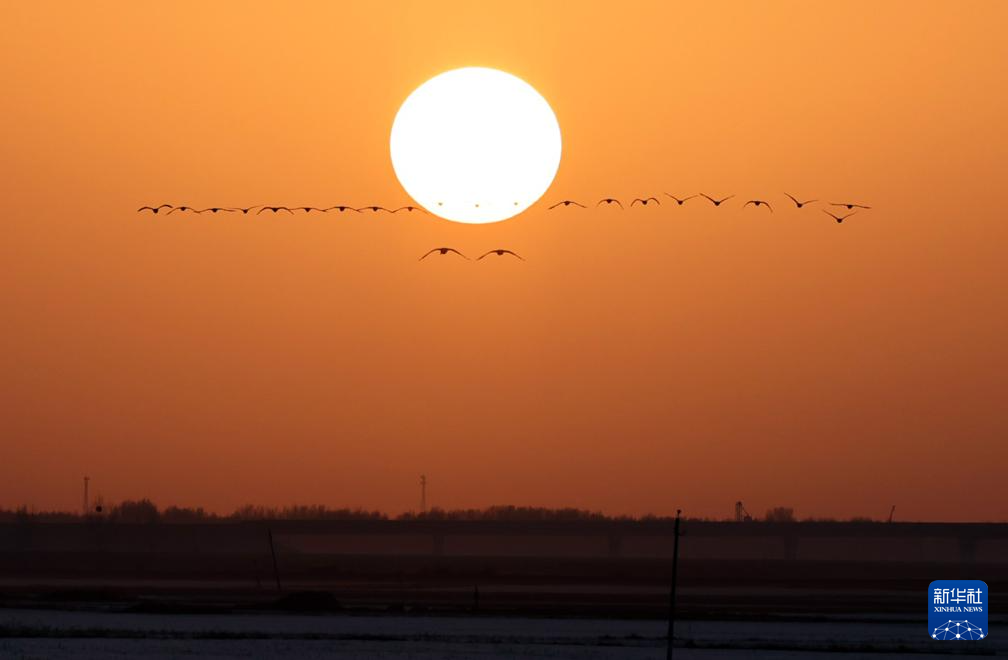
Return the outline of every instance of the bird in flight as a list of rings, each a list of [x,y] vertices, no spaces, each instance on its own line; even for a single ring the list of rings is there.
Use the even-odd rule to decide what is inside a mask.
[[[444,255],[450,252],[454,253],[468,260],[471,260],[456,249],[449,247],[439,247],[431,250],[418,259],[423,260],[428,256],[435,253],[439,253],[440,255]]]
[[[624,208],[621,202],[614,198],[604,198],[598,202],[596,206],[599,206],[603,204],[610,206],[614,204],[619,206],[620,210]]]
[[[849,211],[855,208],[864,209],[871,209],[871,207],[855,203],[831,203],[831,205],[835,206],[839,206],[846,207]]]
[[[236,210],[231,208],[217,207],[210,207],[205,209],[197,210],[193,209],[193,212],[199,214],[206,212],[211,212],[215,214],[222,211],[227,212],[233,212]]]
[[[482,259],[492,254],[496,254],[498,256],[503,256],[504,254],[508,254],[518,258],[524,261],[525,259],[519,255],[512,251],[507,249],[496,249],[488,252],[479,257],[477,261]]]
[[[408,205],[397,208],[389,212],[394,214],[401,211],[405,211],[409,213],[416,211],[430,214],[424,209],[412,205]]]
[[[138,209],[137,208],[137,212],[141,212],[145,210],[149,210],[156,215],[163,208],[170,208],[168,209],[175,208],[169,204],[162,204],[156,207],[148,206],[143,206]]]
[[[564,200],[557,203],[547,208],[547,210],[551,210],[562,205],[562,206],[566,207],[571,205],[575,205],[581,208],[586,208],[585,206],[575,201],[571,200]]]
[[[683,198],[679,198],[666,192],[665,195],[671,198],[676,201],[678,205],[682,206],[688,200],[698,196],[696,194]]]
[[[719,207],[722,203],[734,197],[736,195],[731,195],[727,197],[723,198],[719,200],[713,198],[701,192],[701,195],[710,201],[715,207]]]
[[[772,213],[773,211],[772,206],[768,202],[761,200],[757,200],[753,199],[755,200],[750,200],[746,202],[743,206],[747,206],[751,204],[758,208],[761,206],[766,206]]]
[[[281,210],[287,211],[289,213],[293,214],[293,212],[290,208],[283,206],[263,206],[257,213],[257,215],[267,210],[271,210],[274,214]]]
[[[846,219],[857,213],[857,210],[852,213],[843,216],[839,216],[835,215],[829,211],[823,210],[824,213],[835,219],[838,224],[843,222]]]
[[[649,197],[645,198],[636,198],[631,202],[630,206],[632,207],[638,203],[645,207],[652,202],[657,205],[660,205],[660,201],[654,197]]]
[[[229,210],[236,211],[240,211],[244,214],[248,214],[252,209],[258,208],[262,205],[256,205],[248,207],[236,207]]]
[[[324,210],[316,207],[304,206],[296,207],[291,210],[302,210],[306,213],[310,213],[311,211],[324,212]]]
[[[788,197],[794,202],[797,208],[801,209],[805,205],[819,200],[813,199],[802,201],[787,193],[783,193]]]
[[[327,212],[331,210],[337,210],[342,213],[343,212],[350,211],[359,212],[359,210],[353,207],[342,205],[337,205],[322,209],[323,212]]]
[[[195,211],[194,207],[182,206],[174,207],[167,213],[170,214],[179,211],[183,212],[190,211]]]
[[[366,210],[369,210],[375,213],[379,211],[390,212],[387,208],[380,206],[374,205],[370,205],[372,206],[367,206],[356,209],[359,213]]]

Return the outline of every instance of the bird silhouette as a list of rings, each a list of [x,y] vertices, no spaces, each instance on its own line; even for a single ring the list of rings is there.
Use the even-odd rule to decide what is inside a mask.
[[[150,210],[154,214],[158,214],[161,209],[166,207],[170,209],[174,208],[173,205],[167,204],[162,204],[156,207],[148,206],[143,206],[138,209],[137,208],[137,212],[141,212],[145,210]]]
[[[494,249],[484,254],[477,259],[477,261],[482,259],[492,254],[496,254],[498,256],[503,256],[504,254],[508,254],[518,258],[523,261],[526,260],[516,253],[510,250],[506,249]]]
[[[211,212],[215,214],[222,211],[225,212],[234,212],[236,209],[221,207],[210,207],[205,209],[195,210],[194,208],[193,212],[199,214],[206,212]]]
[[[387,208],[380,206],[374,205],[370,205],[372,206],[367,206],[356,209],[358,212],[362,212],[366,210],[369,210],[375,213],[379,211],[390,212]]]
[[[188,211],[192,211],[196,210],[192,207],[184,205],[172,208],[167,214],[171,214],[177,211],[185,212]]]
[[[682,206],[688,200],[698,196],[696,194],[683,198],[679,198],[666,192],[665,195],[671,198],[676,201],[678,205]]]
[[[302,210],[306,213],[310,213],[312,211],[325,212],[323,209],[315,207],[307,206],[302,206],[300,207],[295,207],[291,210]]]
[[[835,219],[838,224],[843,222],[846,219],[856,214],[857,211],[844,216],[839,216],[835,215],[829,211],[823,210],[824,213]]]
[[[747,206],[752,203],[757,209],[761,206],[766,206],[772,213],[773,211],[772,206],[768,202],[761,200],[757,200],[748,200],[743,206]]]
[[[718,200],[711,197],[701,192],[701,195],[710,201],[715,207],[719,207],[722,203],[734,197],[736,195],[731,195],[727,197]]]
[[[348,211],[359,212],[359,210],[353,207],[348,206],[344,205],[337,205],[322,209],[323,212],[327,212],[331,210],[337,210],[342,213]]]
[[[652,202],[657,205],[660,205],[660,201],[654,197],[649,197],[645,198],[636,198],[631,202],[630,206],[632,207],[638,203],[645,207]]]
[[[257,213],[257,215],[267,210],[272,211],[274,214],[281,210],[287,211],[289,213],[293,214],[293,212],[290,208],[283,206],[263,206]]]
[[[871,207],[855,203],[851,203],[831,203],[831,205],[835,206],[839,206],[846,207],[849,211],[855,208],[864,209],[871,209]]]
[[[596,206],[599,206],[603,204],[610,206],[614,204],[619,206],[620,210],[624,208],[621,202],[614,198],[604,198],[598,202]]]
[[[244,214],[248,214],[252,210],[258,208],[263,205],[256,205],[248,207],[235,207],[229,210],[236,211],[240,211]]]
[[[423,260],[428,256],[434,253],[438,253],[443,256],[449,252],[452,252],[468,260],[470,260],[467,256],[455,249],[450,247],[439,247],[431,250],[418,259]]]
[[[411,205],[407,205],[395,209],[389,212],[394,214],[401,211],[405,211],[410,213],[417,211],[430,214],[425,209]]]
[[[804,205],[818,201],[819,200],[813,199],[802,201],[787,193],[783,193],[788,197],[794,202],[797,208],[801,209]]]
[[[547,210],[551,210],[560,206],[567,207],[571,205],[575,205],[581,208],[586,208],[585,206],[575,201],[571,200],[564,200],[551,206],[549,206]]]

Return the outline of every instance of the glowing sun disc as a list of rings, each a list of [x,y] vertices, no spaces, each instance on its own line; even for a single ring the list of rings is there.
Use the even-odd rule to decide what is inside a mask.
[[[433,214],[454,221],[477,224],[495,222],[515,216],[536,202],[550,186],[558,170],[561,153],[561,133],[555,114],[545,99],[530,85],[516,76],[491,68],[469,67],[445,72],[427,81],[410,94],[399,109],[392,126],[390,142],[391,159],[396,176],[410,197]]]

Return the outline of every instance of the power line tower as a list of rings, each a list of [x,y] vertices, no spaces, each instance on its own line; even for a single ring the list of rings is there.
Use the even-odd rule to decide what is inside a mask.
[[[735,505],[735,522],[749,522],[753,519],[743,505],[742,501],[737,501]]]
[[[421,513],[426,513],[426,486],[427,480],[425,474],[420,474],[420,480],[421,492],[420,507]]]
[[[84,516],[87,516],[89,512],[89,483],[90,477],[85,475],[83,478],[83,505],[82,512]]]

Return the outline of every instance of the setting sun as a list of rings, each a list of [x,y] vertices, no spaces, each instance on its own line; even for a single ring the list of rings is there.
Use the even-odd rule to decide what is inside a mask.
[[[477,224],[495,222],[513,217],[535,203],[548,189],[559,167],[561,148],[560,128],[555,115],[546,100],[528,83],[510,74],[495,69],[468,67],[440,74],[421,85],[403,103],[393,123],[390,145],[392,162],[399,181],[414,200],[436,215],[454,221]]]

